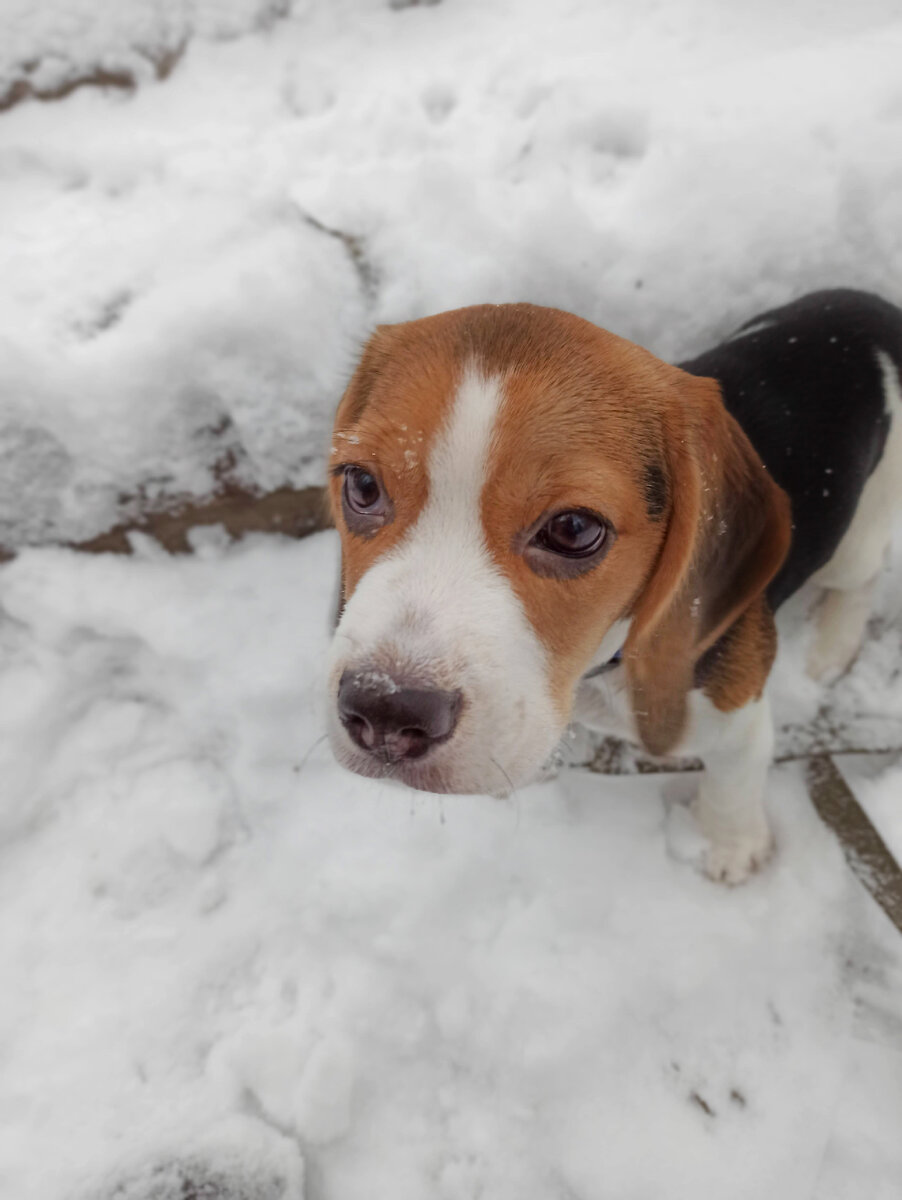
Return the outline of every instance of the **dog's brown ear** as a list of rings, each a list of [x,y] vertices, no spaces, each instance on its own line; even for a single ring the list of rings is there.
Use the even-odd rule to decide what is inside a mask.
[[[789,499],[772,479],[741,428],[724,407],[717,381],[697,378],[673,368],[673,391],[664,413],[664,438],[669,509],[667,532],[654,569],[635,606],[625,655],[640,735],[650,752],[664,754],[673,748],[685,725],[687,696],[698,659],[761,594],[780,567],[789,549],[791,526]]]

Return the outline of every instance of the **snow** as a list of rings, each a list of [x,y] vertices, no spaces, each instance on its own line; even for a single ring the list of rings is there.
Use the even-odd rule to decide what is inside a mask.
[[[119,80],[118,86],[135,86],[173,68],[187,42],[194,38],[229,39],[256,29],[266,29],[290,10],[292,0],[155,0],[151,5],[138,0],[119,0],[99,6],[95,0],[57,0],[49,4],[35,4],[30,0],[0,0],[4,40],[0,53],[0,107],[9,99],[17,84],[27,83],[37,95],[52,94],[79,86],[99,72]]]
[[[799,763],[775,767],[768,799],[779,840],[776,861],[743,889],[717,888],[694,869],[699,850],[681,804],[692,777],[600,776],[573,768],[502,801],[413,794],[339,771],[324,742],[322,679],[338,548],[331,533],[301,543],[256,537],[232,548],[211,529],[194,534],[195,556],[172,560],[144,537],[129,560],[32,547],[0,570],[0,1195],[26,1200],[171,1200],[214,1193],[220,1200],[423,1200],[640,1200],[649,1196],[850,1200],[898,1193],[902,1063],[902,951],[897,934],[857,884],[807,799]],[[366,0],[287,4],[1,0],[0,90],[29,72],[51,90],[102,69],[134,74],[134,92],[79,89],[61,103],[24,102],[0,117],[0,546],[88,537],[155,500],[208,492],[225,474],[258,488],[320,481],[332,410],[369,326],[470,302],[526,299],[569,307],[674,359],[698,351],[758,311],[819,285],[856,284],[902,300],[900,17],[894,0],[776,4],[473,0],[406,6]],[[810,594],[789,605],[773,691],[783,756],[811,743],[898,746],[902,727],[899,545],[882,579],[868,642],[852,673],[827,692],[803,676]],[[899,854],[898,767],[888,758],[861,769],[862,801]],[[166,80],[152,64],[174,47],[182,52]]]
[[[272,1196],[298,1197],[303,1163],[313,1196],[508,1197],[643,1195],[808,1196],[835,1156],[834,1175],[859,1143],[828,1138],[850,1085],[875,1108],[867,1136],[894,1162],[898,1115],[853,1071],[875,1038],[902,1057],[902,1030],[860,1017],[862,979],[886,1010],[899,998],[870,968],[902,962],[902,950],[844,866],[840,850],[808,804],[797,763],[775,770],[769,800],[780,843],[776,863],[744,889],[720,889],[696,872],[672,787],[662,806],[660,777],[601,777],[571,770],[504,803],[480,797],[428,797],[342,773],[323,742],[320,691],[337,546],[332,533],[301,542],[257,537],[231,549],[205,538],[196,557],[171,560],[145,543],[137,559],[95,558],[60,550],[29,550],[0,572],[4,648],[0,703],[5,789],[0,914],[0,957],[16,985],[0,994],[1,1191],[28,1200],[67,1196],[156,1198],[150,1184],[188,1161],[240,1184],[242,1173],[268,1171],[289,1182]],[[880,1094],[892,1099],[900,1079],[886,1068]]]
[[[670,357],[693,354],[759,310],[819,285],[858,284],[900,299],[902,93],[897,82],[902,26],[895,1],[724,5],[713,0],[576,2],[558,11],[537,0],[466,0],[394,9],[380,0],[275,6],[262,0],[122,2],[98,9],[84,0],[0,0],[12,37],[3,48],[8,72],[63,43],[76,73],[99,63],[115,69],[127,45],[148,45],[160,30],[185,50],[167,80],[144,79],[136,94],[82,89],[60,104],[22,103],[0,120],[0,462],[28,484],[29,504],[17,505],[18,484],[0,484],[0,541],[8,545],[93,536],[146,501],[211,490],[225,465],[247,486],[305,485],[320,479],[330,415],[368,326],[472,302],[530,299],[575,310]]]

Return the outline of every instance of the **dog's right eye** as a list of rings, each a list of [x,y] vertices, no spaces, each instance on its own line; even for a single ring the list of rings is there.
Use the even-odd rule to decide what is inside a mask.
[[[584,558],[595,554],[602,548],[608,529],[603,521],[593,513],[586,510],[567,510],[552,516],[533,537],[534,544],[551,552],[570,558]]]
[[[346,503],[353,511],[362,515],[382,515],[385,509],[383,492],[377,478],[363,468],[353,466],[345,467],[344,486],[344,494]]]
[[[527,564],[538,576],[562,580],[572,579],[593,569],[605,556],[616,536],[613,525],[599,514],[589,509],[576,508],[563,510],[542,518],[515,540],[515,550],[522,554]]]

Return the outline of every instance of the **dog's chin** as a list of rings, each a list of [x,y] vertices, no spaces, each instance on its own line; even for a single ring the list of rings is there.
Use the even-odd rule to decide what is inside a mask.
[[[509,771],[493,759],[483,766],[449,762],[445,753],[428,753],[421,759],[384,762],[350,745],[342,732],[335,730],[329,735],[334,755],[340,765],[356,774],[386,783],[437,794],[486,795],[496,798],[506,798],[517,788],[540,779],[544,763],[532,764],[526,769]]]

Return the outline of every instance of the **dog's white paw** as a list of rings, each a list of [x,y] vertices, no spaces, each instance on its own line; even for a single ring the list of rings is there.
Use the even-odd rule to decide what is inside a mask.
[[[709,844],[702,855],[702,867],[705,874],[714,881],[734,886],[744,883],[769,860],[774,850],[774,841],[768,830],[763,834]]]
[[[690,864],[712,880],[732,886],[739,885],[767,863],[774,850],[774,841],[767,823],[755,822],[756,827],[739,834],[724,829],[723,824],[700,804],[697,796],[687,802],[685,782],[679,780],[681,794],[668,796],[666,831],[668,853],[677,861]]]
[[[840,644],[833,642],[826,642],[821,638],[816,638],[809,651],[806,664],[807,673],[813,681],[826,685],[832,684],[848,671],[858,654],[861,643],[859,638]]]

